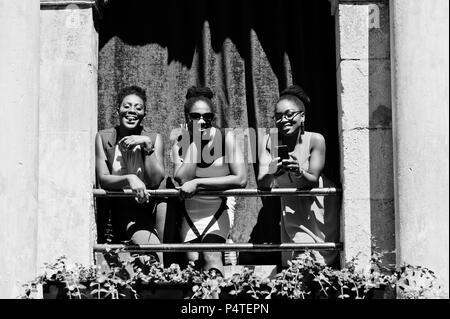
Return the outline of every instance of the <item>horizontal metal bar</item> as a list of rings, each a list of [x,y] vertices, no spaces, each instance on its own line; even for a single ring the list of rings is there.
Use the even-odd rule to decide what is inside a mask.
[[[308,190],[301,190],[293,188],[274,188],[270,190],[246,189],[233,189],[221,191],[204,190],[200,190],[193,196],[219,196],[258,197],[279,196],[283,195],[306,196],[317,196],[336,195],[342,191],[336,188],[315,188]],[[132,191],[133,190],[128,189],[121,191],[109,191],[102,189],[94,189],[93,192],[94,197],[128,197],[135,196]],[[147,194],[152,197],[179,197],[179,189],[159,189],[157,190],[146,190]]]
[[[71,1],[69,0],[67,1],[40,1],[40,4],[41,8],[61,8],[66,7],[70,5],[74,5],[82,7],[91,7],[95,5],[96,1],[94,0],[75,0]]]
[[[323,243],[294,243],[272,244],[253,244],[249,243],[217,244],[196,244],[192,243],[176,244],[156,244],[142,245],[102,244],[98,244],[94,245],[94,252],[107,252],[113,250],[122,250],[128,252],[159,252],[163,251],[170,252],[207,251],[240,251],[263,252],[269,252],[295,250],[303,250],[307,249],[324,251],[337,250],[342,250],[343,244],[341,243],[334,243],[327,242]]]

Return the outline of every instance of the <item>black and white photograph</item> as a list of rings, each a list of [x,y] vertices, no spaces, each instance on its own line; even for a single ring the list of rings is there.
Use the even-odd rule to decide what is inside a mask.
[[[355,299],[449,299],[449,1],[441,0],[0,0],[0,299],[108,299],[152,299],[149,305],[175,318],[275,318],[280,308],[300,309],[303,300],[335,299],[336,304]]]

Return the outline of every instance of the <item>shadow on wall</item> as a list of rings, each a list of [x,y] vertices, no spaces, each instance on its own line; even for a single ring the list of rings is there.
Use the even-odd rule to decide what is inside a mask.
[[[310,1],[288,0],[284,1],[270,0],[218,0],[214,1],[200,0],[177,1],[173,0],[145,2],[137,0],[122,1],[110,0],[105,9],[104,18],[98,25],[100,37],[100,49],[114,37],[119,37],[126,45],[143,46],[150,43],[156,43],[168,50],[167,65],[175,61],[182,63],[186,68],[191,68],[196,50],[202,50],[203,24],[208,21],[211,32],[212,49],[217,53],[221,51],[225,40],[230,39],[235,45],[245,64],[248,123],[250,127],[257,127],[254,100],[251,62],[252,57],[251,30],[255,32],[271,67],[277,78],[280,91],[286,87],[290,78],[286,66],[288,57],[292,76],[292,82],[302,84],[311,97],[312,105],[307,111],[306,130],[322,132],[327,142],[327,165],[325,174],[339,184],[339,149],[336,99],[335,60],[335,43],[334,18],[330,13],[330,4],[328,0]],[[199,70],[200,78],[206,71]],[[199,63],[199,67],[204,67],[204,63]],[[200,79],[200,83],[205,83],[205,79]]]
[[[369,32],[369,134],[370,156],[370,172],[371,222],[372,244],[377,251],[384,253],[384,264],[395,264],[395,216],[394,193],[393,158],[392,118],[391,97],[390,43],[389,1],[381,1],[371,7],[370,16],[375,20],[371,20],[371,28]]]
[[[243,61],[245,78],[245,92],[239,91],[245,98],[247,121],[249,127],[267,126],[267,116],[260,114],[273,112],[272,106],[265,103],[257,103],[258,95],[265,94],[269,95],[264,86],[254,91],[257,82],[274,81],[265,79],[255,79],[255,55],[265,55],[269,65],[278,80],[278,89],[282,90],[291,82],[301,84],[311,97],[312,104],[307,111],[306,129],[324,134],[327,144],[327,153],[325,175],[339,185],[340,181],[340,166],[336,96],[335,33],[334,17],[330,13],[330,4],[328,0],[301,1],[297,0],[220,0],[150,1],[130,0],[126,1],[110,0],[105,9],[102,20],[97,23],[100,39],[100,51],[118,37],[121,43],[114,43],[112,53],[116,57],[110,59],[121,59],[121,51],[124,45],[138,49],[149,44],[156,44],[167,49],[167,58],[166,65],[176,62],[188,69],[196,67],[200,84],[206,84],[205,76],[210,70],[205,70],[208,63],[193,64],[195,55],[204,60],[204,54],[197,54],[205,49],[204,23],[208,21],[211,38],[211,47],[216,54],[222,53],[224,41],[231,40]],[[279,200],[270,198],[262,200],[264,206],[257,216],[246,216],[239,219],[239,223],[246,224],[236,228],[240,233],[236,239],[246,241],[249,237],[251,242],[279,242]],[[116,68],[105,71],[112,73],[103,75],[100,67],[99,77],[104,80],[112,78],[121,80],[121,70]],[[250,35],[255,33],[263,54],[255,51],[255,39]],[[165,124],[171,121],[165,109]],[[248,209],[257,211],[259,202]],[[257,166],[253,165],[253,176],[257,176]],[[253,213],[245,210],[241,215],[249,215]],[[109,119],[105,116],[99,128]],[[254,187],[254,180],[249,182],[249,187]],[[133,75],[126,74],[127,79],[133,79]],[[115,92],[108,91],[103,94],[111,95]],[[232,89],[227,94],[237,94]],[[160,114],[155,114],[154,119],[159,119]],[[102,63],[114,63],[109,60]],[[155,57],[148,56],[149,61]],[[230,100],[226,95],[225,100]]]

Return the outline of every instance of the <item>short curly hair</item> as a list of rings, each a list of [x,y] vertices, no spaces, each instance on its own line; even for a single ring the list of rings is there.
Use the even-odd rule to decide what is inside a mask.
[[[117,96],[116,104],[118,108],[119,108],[126,96],[133,95],[140,97],[143,101],[145,107],[147,102],[146,90],[140,87],[135,85],[131,85],[123,88],[120,90]]]

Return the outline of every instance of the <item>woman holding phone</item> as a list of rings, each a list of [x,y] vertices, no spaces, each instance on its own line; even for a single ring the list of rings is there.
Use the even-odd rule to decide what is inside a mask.
[[[236,142],[234,134],[230,131],[226,133],[213,125],[215,117],[212,91],[206,87],[198,87],[192,86],[187,91],[184,110],[187,127],[181,133],[173,136],[172,158],[175,164],[174,171],[174,178],[179,183],[181,196],[184,200],[184,214],[181,229],[181,235],[183,242],[194,243],[226,243],[230,230],[230,216],[234,207],[235,201],[233,197],[205,196],[194,196],[198,190],[222,190],[245,187],[247,182],[247,172],[242,151]],[[223,274],[223,264],[221,252],[204,252],[200,254],[196,252],[190,252],[187,257],[192,261],[199,261],[202,268],[209,271],[215,270],[217,275]]]
[[[269,135],[263,138],[259,161],[258,184],[260,188],[286,188],[309,189],[319,187],[332,187],[332,183],[321,174],[324,167],[326,147],[324,137],[318,133],[305,131],[304,127],[306,106],[310,104],[310,99],[300,86],[293,85],[281,92],[280,97],[275,106],[275,121],[278,132],[277,138],[278,148]],[[336,242],[339,238],[339,228],[338,203],[334,199],[322,196],[303,197],[295,196],[281,196],[281,242],[286,243]],[[333,265],[336,261],[337,252],[320,252],[324,262],[329,265]],[[283,264],[294,257],[293,253],[283,252]]]
[[[155,221],[158,204],[155,200],[150,200],[146,192],[147,188],[157,189],[165,176],[163,158],[163,146],[161,136],[156,133],[152,133],[145,129],[141,124],[146,114],[146,91],[138,86],[128,86],[119,92],[117,100],[117,110],[120,124],[115,127],[98,131],[95,142],[96,170],[97,179],[101,187],[108,190],[132,189],[135,198],[111,198],[111,205],[112,221],[120,240],[129,240],[135,244],[153,244],[160,243],[155,226]],[[159,262],[162,262],[162,254],[158,253]]]

